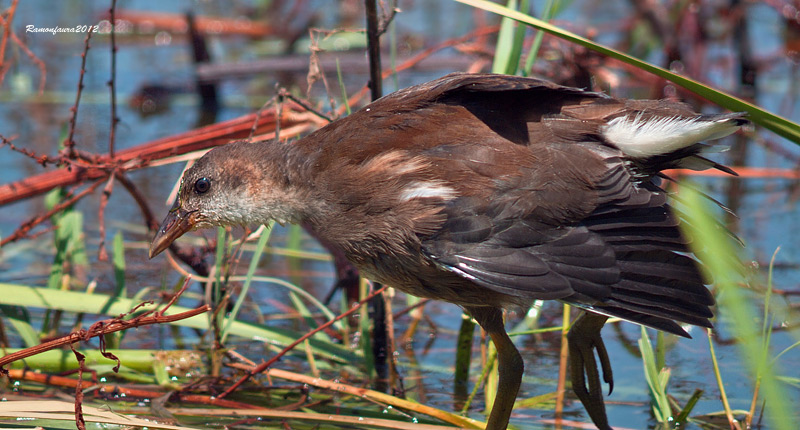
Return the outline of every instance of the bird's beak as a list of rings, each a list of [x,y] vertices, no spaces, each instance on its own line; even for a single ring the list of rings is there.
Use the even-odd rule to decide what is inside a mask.
[[[151,259],[169,247],[174,241],[194,227],[196,211],[186,211],[181,208],[179,201],[176,201],[166,217],[161,224],[154,238],[152,239],[149,251],[149,257]]]

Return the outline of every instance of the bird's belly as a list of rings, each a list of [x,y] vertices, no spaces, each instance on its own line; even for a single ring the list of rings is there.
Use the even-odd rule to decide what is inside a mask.
[[[426,262],[415,261],[413,265],[403,261],[388,261],[384,260],[379,262],[353,261],[364,276],[371,280],[383,283],[411,295],[419,297],[450,302],[463,307],[489,306],[506,308],[519,306],[524,307],[530,304],[531,300],[527,298],[517,297],[497,292],[485,287],[480,286],[451,272],[443,270]]]

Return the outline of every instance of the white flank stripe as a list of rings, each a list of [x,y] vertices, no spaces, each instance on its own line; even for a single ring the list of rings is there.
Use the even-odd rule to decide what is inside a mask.
[[[400,195],[400,200],[407,201],[416,198],[440,198],[446,200],[456,197],[456,191],[452,188],[436,181],[430,181],[426,182],[412,182],[405,188],[403,190]]]
[[[734,120],[727,119],[712,121],[695,118],[667,117],[644,120],[641,114],[632,117],[619,117],[612,120],[601,129],[605,138],[625,153],[634,158],[645,158],[657,155],[666,154],[705,140],[721,138],[733,133],[740,128]]]

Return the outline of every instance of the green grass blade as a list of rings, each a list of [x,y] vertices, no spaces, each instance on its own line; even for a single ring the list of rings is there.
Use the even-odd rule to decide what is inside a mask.
[[[456,388],[456,392],[462,395],[466,394],[469,381],[469,373],[471,361],[475,322],[466,312],[461,314],[462,319],[457,339],[454,379],[454,385]]]
[[[538,56],[538,52],[541,46],[544,34],[542,30],[537,30],[535,37],[525,61],[522,72],[523,76],[530,76],[534,62]],[[547,0],[542,15],[542,20],[545,22],[549,21],[554,15],[555,11],[559,8],[559,0]]]
[[[735,423],[735,421],[728,399],[722,377],[718,360],[716,354],[714,346],[713,338],[711,334],[711,329],[707,329],[707,336],[709,343],[709,350],[715,377],[720,393],[720,398],[722,402],[725,414],[732,428]]]
[[[348,97],[346,88],[344,83],[343,76],[338,57],[336,58],[337,76],[338,82],[342,93],[342,97],[346,112],[347,116],[351,114],[351,110]]]
[[[112,245],[113,252],[112,261],[116,284],[114,295],[117,296],[127,296],[125,278],[126,266],[124,248],[124,242],[122,232],[118,231],[114,237]]]
[[[675,424],[681,425],[685,423],[689,417],[689,416],[704,392],[704,391],[700,389],[696,389],[690,398],[680,412],[675,418]]]
[[[29,316],[26,309],[20,306],[0,305],[0,314],[2,314],[11,325],[20,337],[26,347],[32,347],[38,345],[40,341],[38,333],[30,323]]]
[[[271,234],[275,222],[270,222],[259,238],[254,253],[251,258],[250,264],[247,271],[244,283],[242,287],[236,302],[230,314],[227,322],[223,327],[220,339],[221,343],[224,344],[230,331],[230,326],[236,319],[243,303],[245,302],[252,280],[252,278],[257,267],[267,242]]]
[[[492,61],[492,73],[508,73],[508,65],[511,54],[511,45],[513,44],[514,30],[514,21],[508,18],[503,18],[500,22],[500,30],[497,34],[497,44],[494,50],[494,58]],[[509,0],[505,7],[516,7],[517,2],[513,0]]]
[[[666,387],[669,376],[669,369],[663,368],[659,370],[656,363],[655,353],[644,326],[641,326],[641,336],[638,343],[641,354],[645,377],[648,385],[653,413],[657,421],[663,423],[670,421],[672,416],[670,404],[666,392]]]
[[[743,111],[748,112],[750,120],[800,145],[800,125],[780,116],[769,112],[747,101],[714,89],[690,78],[676,74],[665,69],[646,62],[609,47],[594,42],[588,39],[530,16],[486,0],[454,0],[468,5],[498,14],[504,17],[516,20],[571,42],[632,65],[638,68],[668,80],[695,93],[704,98],[733,111]]]
[[[319,326],[314,319],[312,313],[302,300],[297,292],[299,289],[294,289],[290,289],[289,296],[293,306],[298,313],[305,321],[309,328],[314,329]],[[288,231],[286,247],[290,250],[298,251],[302,249],[303,228],[298,225],[290,225]],[[289,258],[288,263],[290,272],[295,273],[301,273],[302,267],[300,259],[294,258]],[[291,275],[292,282],[299,285],[302,281],[302,277],[298,275]],[[329,340],[331,339],[323,332],[321,331],[314,334],[314,337]]]
[[[376,375],[372,344],[372,327],[368,309],[368,303],[360,308],[359,313],[359,325],[361,350],[364,357],[365,369],[366,375],[371,379]],[[359,300],[363,300],[369,293],[370,282],[365,278],[361,277],[359,285]]]
[[[108,295],[41,288],[15,284],[0,283],[0,291],[4,292],[0,297],[0,304],[13,304],[18,306],[40,308],[72,312],[83,312],[89,314],[98,314],[108,301]],[[231,323],[230,333],[243,338],[265,342],[272,345],[286,346],[304,334],[289,330],[238,321]],[[321,341],[311,338],[310,343],[318,355],[344,363],[354,364],[362,361],[358,354],[340,345]],[[141,302],[119,297],[108,309],[107,316],[115,316],[127,312]],[[210,326],[208,319],[204,314],[174,322],[170,325],[208,330]],[[164,315],[172,315],[189,310],[189,308],[174,305],[166,311]],[[138,309],[142,312],[154,309],[157,305],[147,304]]]
[[[780,372],[776,364],[771,365],[766,362],[767,356],[763,351],[765,339],[759,337],[761,325],[754,325],[752,321],[757,321],[757,314],[752,304],[752,298],[747,290],[739,287],[742,269],[731,238],[717,227],[716,221],[710,214],[708,209],[709,203],[693,186],[681,187],[681,196],[686,205],[685,212],[689,217],[690,222],[681,224],[690,237],[693,250],[703,261],[704,267],[719,289],[718,304],[721,314],[731,316],[730,321],[737,340],[740,356],[754,378],[761,374],[761,391],[766,402],[766,413],[772,429],[787,430],[800,428],[800,424],[793,413],[794,407],[787,402],[790,398],[776,377]],[[713,343],[710,338],[710,344],[713,352]]]

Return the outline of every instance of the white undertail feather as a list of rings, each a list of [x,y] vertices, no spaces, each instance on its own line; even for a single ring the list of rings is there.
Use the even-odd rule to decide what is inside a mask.
[[[645,158],[669,153],[705,140],[719,139],[733,133],[739,129],[740,125],[736,120],[729,117],[723,117],[716,120],[702,117],[689,118],[676,116],[670,117],[649,118],[645,119],[641,113],[635,116],[616,117],[600,129],[605,138],[629,156],[635,158]]]

